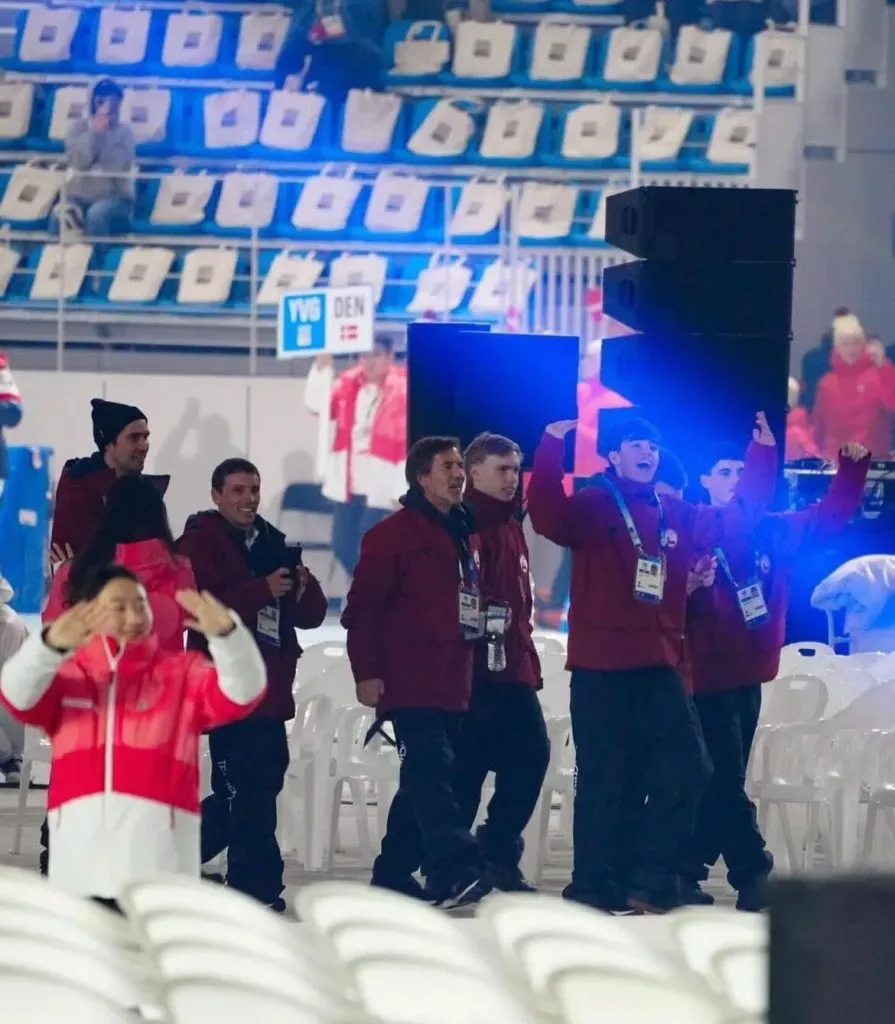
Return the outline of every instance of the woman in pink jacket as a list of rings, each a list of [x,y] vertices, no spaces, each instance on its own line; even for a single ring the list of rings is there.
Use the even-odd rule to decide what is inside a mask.
[[[175,600],[191,617],[187,625],[208,637],[212,663],[202,653],[165,651],[152,631],[152,612],[146,589],[131,571],[112,564],[96,571],[71,597],[74,603],[40,634],[31,637],[5,665],[0,680],[0,699],[17,720],[44,730],[52,743],[53,770],[47,799],[53,852],[49,880],[71,893],[113,904],[131,882],[166,873],[200,874],[199,741],[202,732],[245,718],[263,697],[267,678],[259,651],[240,619],[209,595],[181,590]]]

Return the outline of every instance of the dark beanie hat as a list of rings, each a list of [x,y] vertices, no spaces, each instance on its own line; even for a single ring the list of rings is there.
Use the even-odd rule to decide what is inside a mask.
[[[125,428],[134,421],[147,418],[141,410],[134,406],[98,399],[91,400],[92,412],[93,436],[96,444],[100,451],[104,450],[107,445],[114,442]]]

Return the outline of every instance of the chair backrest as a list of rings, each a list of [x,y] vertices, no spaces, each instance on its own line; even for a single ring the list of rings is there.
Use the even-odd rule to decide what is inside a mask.
[[[318,985],[312,976],[301,972],[297,964],[290,966],[252,955],[251,942],[247,941],[241,951],[227,945],[197,944],[190,942],[174,942],[152,947],[151,956],[163,980],[171,981],[183,978],[205,978],[211,981],[235,981],[294,1000],[305,1006],[324,1012],[333,1012],[343,1007],[343,1003],[325,987]]]
[[[570,967],[595,967],[607,970],[620,970],[647,978],[670,979],[680,974],[680,965],[655,955],[651,950],[643,948],[636,949],[587,938],[556,934],[538,934],[523,939],[516,946],[515,953],[524,970],[530,985],[537,993],[549,989],[551,980],[558,972]]]
[[[540,655],[549,652],[557,652],[565,654],[566,649],[562,640],[553,635],[546,634],[535,632],[533,638],[536,649]]]
[[[346,646],[343,640],[331,640],[316,643],[304,649],[296,669],[294,687],[299,688],[306,685],[319,676],[327,669],[338,662],[346,659]]]
[[[422,941],[418,932],[380,922],[365,921],[358,923],[352,922],[330,929],[327,937],[340,960],[350,967],[356,961],[370,955],[419,958],[454,967],[459,971],[493,973],[500,963],[488,957],[486,948],[468,940],[472,937],[459,932],[452,938],[427,934]]]
[[[744,1013],[764,1018],[768,1008],[769,974],[769,959],[766,949],[748,946],[725,949],[714,957],[711,964],[711,972],[720,983],[729,1001]]]
[[[789,675],[797,673],[822,674],[826,662],[831,661],[836,655],[834,648],[828,644],[817,642],[803,642],[785,645],[781,650],[779,676]]]
[[[560,972],[552,979],[550,991],[559,1006],[565,1024],[591,1024],[602,1019],[620,1019],[667,1024],[725,1024],[732,1008],[705,986],[683,980],[677,983],[646,978],[638,974],[584,967],[573,967]],[[619,1007],[624,1007],[624,1018],[617,1017]]]
[[[802,673],[779,677],[763,687],[763,700],[760,718],[761,723],[765,725],[779,725],[819,720],[822,716],[828,703],[828,684],[819,676]]]
[[[369,922],[401,927],[417,934],[455,939],[457,935],[456,925],[437,910],[427,905],[385,890],[355,883],[334,881],[317,883],[301,888],[294,899],[298,918],[304,923],[313,926],[319,933],[327,935],[335,928],[345,924]]]
[[[30,1020],[52,1024],[63,1021],[67,1024],[133,1024],[135,1019],[132,1011],[124,1008],[92,990],[88,984],[83,985],[54,977],[50,971],[37,968],[11,968],[0,964],[0,985],[4,1016],[10,1020]]]
[[[723,950],[748,948],[767,950],[769,939],[767,920],[759,915],[745,915],[713,909],[710,913],[702,909],[687,910],[670,916],[669,923],[672,934],[682,952],[688,967],[695,974],[703,976],[709,973],[713,961]]]
[[[21,971],[32,974],[42,974],[100,997],[108,1003],[123,1009],[131,1009],[140,1004],[140,992],[137,984],[114,966],[89,951],[79,951],[64,943],[53,941],[48,935],[39,939],[23,936],[19,936],[7,944],[3,958],[3,971],[13,973]]]
[[[325,694],[313,694],[296,700],[296,712],[293,725],[289,736],[289,747],[292,758],[307,756],[322,750],[327,743],[331,747],[332,739],[334,710],[332,699]]]
[[[355,685],[350,663],[347,658],[337,658],[327,668],[305,684],[299,686],[295,693],[296,697],[302,700],[313,694],[322,693],[327,695],[332,699],[334,706],[352,706],[357,704]]]
[[[541,705],[553,715],[568,715],[570,707],[570,681],[571,673],[561,666],[550,675],[544,674],[543,679],[543,686],[539,694]]]
[[[434,963],[423,959],[371,956],[355,961],[352,970],[363,1004],[371,1015],[387,1021],[411,1021],[415,1024],[481,1024],[485,1022],[511,1022],[515,1024],[536,1024],[540,1018],[528,999],[514,986],[504,983],[494,971],[489,976],[458,971],[454,966]]]
[[[276,992],[262,991],[254,986],[230,979],[216,979],[184,977],[166,983],[163,990],[164,999],[172,1024],[194,1024],[205,1021],[212,1021],[216,1024],[245,1024],[249,1020],[261,1024],[363,1024],[370,1021],[361,1012],[347,1007],[336,1018]]]
[[[611,945],[638,953],[645,948],[633,932],[613,917],[543,895],[508,895],[493,896],[479,907],[477,916],[495,937],[504,954],[514,956],[519,943],[530,937],[538,935],[559,935]]]

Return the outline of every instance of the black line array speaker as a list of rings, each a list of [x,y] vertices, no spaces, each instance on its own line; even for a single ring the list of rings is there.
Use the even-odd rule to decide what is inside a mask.
[[[601,382],[629,400],[661,430],[664,444],[682,459],[695,478],[707,449],[721,439],[744,443],[750,435],[756,410],[764,410],[783,446],[791,339],[796,193],[786,190],[724,188],[645,187],[610,197],[607,203],[606,242],[642,259],[603,270],[603,307],[607,315],[640,333],[603,341]],[[612,409],[600,413],[601,437],[611,420],[631,413]]]
[[[576,418],[579,342],[575,336],[537,335],[491,332],[486,326],[419,322],[408,327],[408,446],[423,436],[441,435],[457,436],[464,446],[483,430],[506,435],[516,441],[523,450],[523,467],[529,467],[544,427],[552,421]],[[573,446],[569,444],[566,455],[566,470],[573,469]]]

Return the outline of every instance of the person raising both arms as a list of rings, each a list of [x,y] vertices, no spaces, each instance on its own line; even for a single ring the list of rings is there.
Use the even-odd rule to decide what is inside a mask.
[[[574,805],[574,863],[572,880],[564,896],[601,909],[663,912],[679,905],[680,856],[690,835],[709,767],[696,715],[682,679],[688,581],[697,557],[710,551],[732,530],[754,521],[772,499],[775,485],[775,442],[761,413],[736,501],[726,509],[703,509],[656,494],[653,482],[659,460],[659,434],[653,425],[638,417],[618,423],[606,444],[611,468],[574,496],[565,495],[562,485],[563,438],[576,425],[571,420],[550,425],[536,453],[527,504],[535,531],[572,550],[572,585],[567,666],[572,672],[570,708],[577,759],[577,782]],[[646,795],[632,852],[630,879],[614,878],[613,863],[621,808],[630,795],[628,759],[632,750],[641,752],[636,781]]]

